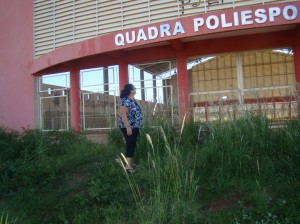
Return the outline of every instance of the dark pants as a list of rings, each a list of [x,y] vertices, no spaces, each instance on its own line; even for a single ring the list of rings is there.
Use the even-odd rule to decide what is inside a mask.
[[[139,128],[133,128],[132,131],[132,135],[129,136],[128,137],[126,128],[121,128],[121,130],[126,142],[126,152],[125,157],[128,158],[133,158],[134,156],[136,144],[139,133]]]

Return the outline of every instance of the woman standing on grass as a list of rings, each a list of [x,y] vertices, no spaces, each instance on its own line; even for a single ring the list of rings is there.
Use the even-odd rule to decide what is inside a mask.
[[[126,146],[125,155],[127,161],[125,168],[128,173],[134,172],[132,165],[132,161],[134,156],[136,144],[139,133],[139,131],[142,126],[142,112],[141,108],[138,104],[134,98],[136,92],[136,88],[131,84],[126,84],[121,92],[120,96],[121,100],[119,103],[119,110],[120,114],[119,118],[118,123],[126,142]]]

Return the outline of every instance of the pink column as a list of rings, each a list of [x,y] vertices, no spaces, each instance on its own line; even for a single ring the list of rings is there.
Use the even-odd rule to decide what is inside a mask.
[[[124,60],[121,58],[119,61],[119,84],[120,92],[129,81],[128,67],[128,63]],[[122,55],[121,57],[123,57]]]
[[[299,31],[294,43],[293,49],[294,53],[294,59],[295,75],[295,80],[297,84],[297,91],[300,96],[300,89],[300,35]]]
[[[186,113],[188,119],[189,115],[187,112],[188,112],[189,107],[189,103],[188,94],[189,94],[188,89],[188,80],[187,61],[187,56],[185,55],[183,50],[178,52],[177,59],[178,82],[178,104],[179,114],[180,118],[183,118]]]
[[[298,27],[294,44],[293,48],[294,54],[294,62],[295,72],[296,90],[297,95],[296,97],[297,101],[298,113],[300,109],[300,99],[299,101],[300,95],[300,26],[298,26]],[[298,115],[299,117],[299,114]]]
[[[80,89],[79,80],[79,69],[72,67],[70,70],[70,102],[71,122],[71,128],[79,132],[80,130],[80,100],[79,93],[80,95],[79,87]]]

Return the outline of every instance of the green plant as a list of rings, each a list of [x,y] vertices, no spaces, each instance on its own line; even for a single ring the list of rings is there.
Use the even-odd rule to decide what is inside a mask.
[[[124,141],[123,136],[119,128],[113,128],[109,130],[108,134],[107,141],[109,145],[113,145],[119,147],[123,147],[124,145]]]
[[[148,159],[147,167],[148,165],[149,191],[149,200],[145,202],[140,192],[140,187],[134,177],[126,173],[124,166],[123,169],[133,194],[139,214],[140,222],[145,222],[145,220],[151,223],[188,222],[186,219],[193,220],[196,213],[195,198],[198,188],[197,181],[194,175],[194,171],[186,168],[183,164],[180,150],[175,144],[172,148],[167,140],[166,135],[162,127],[158,127],[159,138],[163,140],[164,147],[154,147],[152,139],[149,134],[145,134],[149,144]],[[123,155],[122,159],[125,164],[126,160]],[[159,152],[163,150],[165,152]]]
[[[91,179],[88,183],[88,193],[91,200],[95,202],[101,204],[106,205],[110,204],[115,201],[121,201],[126,200],[130,201],[130,198],[124,197],[128,190],[128,186],[124,185],[125,179],[123,175],[116,166],[116,164],[108,164],[102,167],[98,171],[95,177]]]
[[[115,162],[116,156],[124,149],[113,142],[107,145],[98,145],[87,141],[83,134],[74,132],[41,132],[37,130],[29,130],[23,133],[12,132],[4,128],[0,129],[0,209],[5,208],[10,211],[8,220],[10,224],[14,218],[13,214],[18,214],[18,219],[15,223],[29,224],[34,223],[188,223],[299,223],[300,155],[300,120],[285,121],[284,125],[274,128],[274,123],[265,117],[248,115],[245,111],[244,116],[235,120],[201,123],[195,122],[187,123],[179,127],[174,127],[171,122],[159,120],[153,116],[151,125],[146,121],[139,138],[135,159],[136,173],[129,175]],[[7,215],[3,213],[1,221],[5,223]],[[116,128],[117,135],[122,133]],[[114,138],[118,141],[123,138]]]
[[[8,224],[9,223],[8,220],[8,214],[5,218],[4,215],[4,211],[1,215],[0,222],[0,224]]]
[[[4,212],[5,211],[3,211],[0,218],[0,224],[13,224],[17,222],[17,217],[15,220],[11,221],[10,222],[8,214],[5,215]]]
[[[281,216],[283,215],[277,212],[275,208],[277,208],[277,206],[282,207],[284,207],[286,203],[285,200],[278,200],[282,204],[278,205],[277,201],[273,201],[271,197],[267,200],[269,201],[268,210],[264,212],[260,212],[254,209],[250,208],[250,209],[244,206],[243,202],[239,202],[240,204],[241,212],[238,217],[234,217],[234,223],[237,224],[249,224],[253,223],[258,224],[289,224],[294,223],[286,217]]]

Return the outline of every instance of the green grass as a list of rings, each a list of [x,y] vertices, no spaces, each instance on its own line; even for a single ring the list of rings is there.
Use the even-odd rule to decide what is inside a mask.
[[[132,175],[126,174],[123,169],[114,159],[120,158],[124,147],[121,132],[117,129],[110,131],[107,145],[99,145],[89,142],[83,134],[72,132],[42,132],[38,130],[27,130],[22,134],[0,129],[0,205],[1,223],[12,223],[32,224],[41,223],[210,223],[240,223],[244,224],[257,223],[300,223],[300,120],[287,121],[286,127],[271,129],[272,122],[263,117],[245,116],[239,120],[214,123],[188,123],[184,125],[181,132],[167,122],[158,121],[157,127],[144,126],[139,139],[135,161],[137,172]]]

